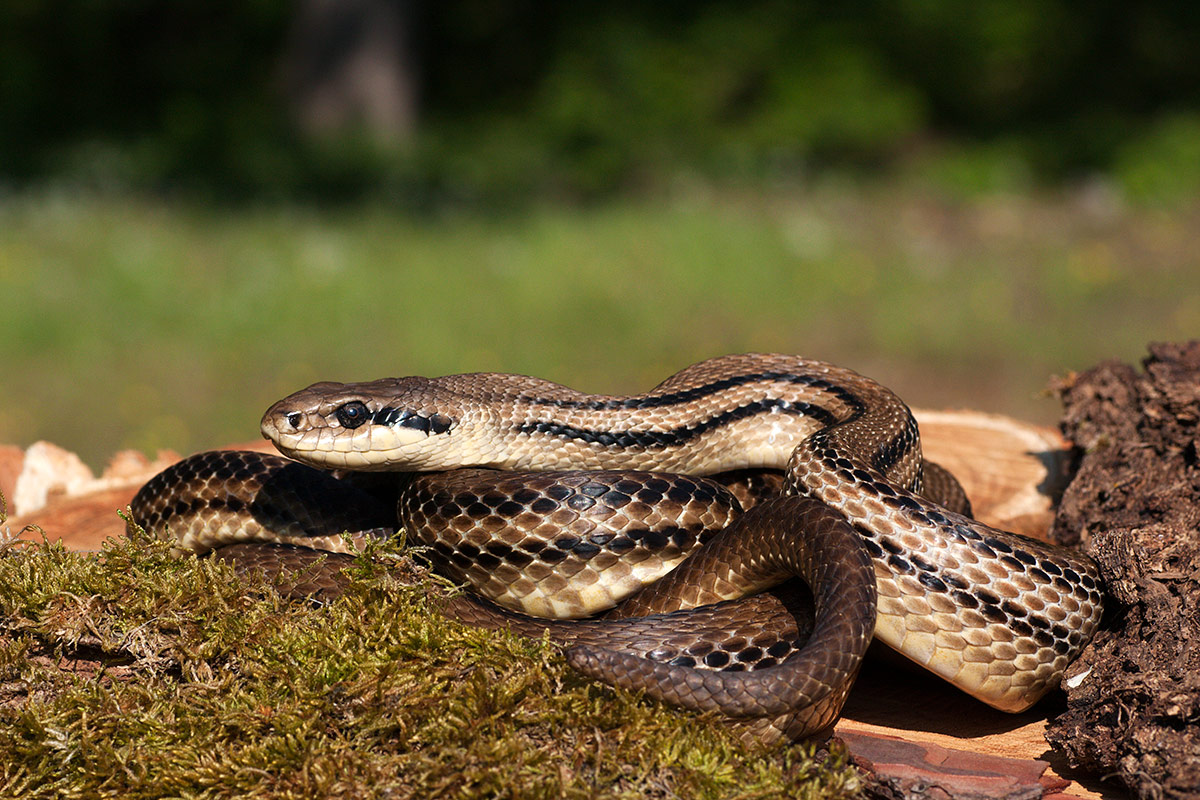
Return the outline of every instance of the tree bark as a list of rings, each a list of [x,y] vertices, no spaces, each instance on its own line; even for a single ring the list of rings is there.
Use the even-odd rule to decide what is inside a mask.
[[[360,130],[384,145],[408,141],[415,131],[417,85],[411,40],[414,0],[301,0],[283,63],[285,84],[290,106],[301,129],[311,135],[325,135]]]

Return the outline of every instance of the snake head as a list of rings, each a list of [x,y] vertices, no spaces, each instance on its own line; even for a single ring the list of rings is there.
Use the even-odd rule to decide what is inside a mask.
[[[443,392],[431,391],[432,380],[421,378],[400,378],[361,383],[316,383],[277,402],[268,409],[261,422],[262,433],[285,455],[316,467],[361,470],[389,470],[414,471],[440,468],[437,461],[458,421],[453,415],[457,404]]]

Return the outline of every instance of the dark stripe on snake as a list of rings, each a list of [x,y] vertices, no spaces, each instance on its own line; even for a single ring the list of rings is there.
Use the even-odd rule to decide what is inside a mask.
[[[763,413],[781,413],[812,418],[821,425],[833,425],[838,421],[830,411],[820,406],[806,402],[792,402],[775,398],[765,398],[718,414],[691,427],[679,428],[667,431],[596,431],[553,422],[524,423],[514,428],[518,433],[528,434],[541,433],[564,439],[572,439],[608,447],[648,449],[671,447],[685,443],[727,424]]]
[[[522,568],[535,559],[558,564],[570,554],[585,560],[605,552],[623,554],[635,549],[665,555],[682,552],[694,542],[706,543],[718,530],[706,529],[695,531],[674,527],[664,529],[630,528],[617,535],[594,535],[584,538],[573,536],[562,536],[547,542],[528,539],[515,546],[497,542],[484,544],[483,551]],[[479,558],[480,548],[465,542],[452,545],[439,541],[431,547],[441,558],[453,560],[455,552],[467,555],[471,559]]]
[[[409,411],[402,411],[395,407],[387,406],[374,413],[371,418],[372,423],[379,425],[399,425],[435,434],[445,433],[451,427],[453,422],[449,417],[437,413],[427,416]]]
[[[915,419],[910,416],[907,421],[904,428],[895,436],[881,445],[873,455],[871,460],[873,468],[878,472],[885,475],[898,463],[911,452],[914,446],[920,440]]]
[[[399,419],[401,413],[399,409],[391,406],[387,406],[382,408],[373,415],[373,422],[378,425],[390,425]]]
[[[852,415],[859,415],[865,410],[862,400],[850,390],[820,377],[812,375],[800,375],[784,372],[765,372],[737,375],[681,391],[660,395],[591,399],[548,398],[532,396],[519,397],[518,402],[559,408],[597,411],[623,409],[633,410],[664,407],[682,404],[723,392],[734,387],[765,381],[774,381],[815,388],[828,393],[850,409]]]

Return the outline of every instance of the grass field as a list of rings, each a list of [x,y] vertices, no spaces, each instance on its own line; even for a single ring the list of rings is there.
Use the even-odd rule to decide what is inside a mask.
[[[1058,406],[1042,392],[1050,375],[1088,367],[1102,358],[1138,359],[1148,340],[1188,338],[1200,332],[1200,202],[1168,210],[1126,206],[1101,189],[1038,196],[994,195],[958,200],[895,184],[869,186],[831,183],[807,189],[754,192],[693,187],[662,195],[583,208],[548,204],[499,214],[466,213],[416,218],[375,206],[319,210],[292,206],[206,207],[180,202],[81,195],[55,189],[0,198],[0,387],[0,441],[24,445],[45,438],[79,452],[95,467],[117,448],[190,450],[257,437],[258,416],[273,400],[312,381],[486,370],[527,372],[597,392],[643,390],[695,359],[738,350],[788,351],[835,361],[879,378],[918,406],[971,406],[1050,423]]]

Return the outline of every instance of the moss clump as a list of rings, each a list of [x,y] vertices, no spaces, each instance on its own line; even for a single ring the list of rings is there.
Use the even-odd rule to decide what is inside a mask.
[[[427,600],[428,577],[417,575],[403,555],[386,549],[363,561],[344,597],[325,606],[287,600],[253,578],[239,576],[222,562],[172,558],[165,544],[140,538],[108,544],[98,557],[45,544],[15,543],[0,546],[0,796],[17,798],[152,797],[697,797],[843,797],[855,794],[861,782],[842,757],[820,762],[802,747],[759,750],[745,746],[715,720],[677,712],[573,675],[549,643],[467,628],[437,615]]]

